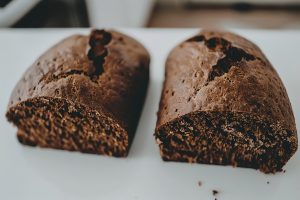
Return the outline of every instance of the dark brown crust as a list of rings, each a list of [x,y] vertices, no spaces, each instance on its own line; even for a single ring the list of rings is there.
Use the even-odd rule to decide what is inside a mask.
[[[78,107],[84,108],[86,114],[90,112],[98,113],[101,117],[96,120],[110,120],[111,126],[117,126],[123,129],[125,141],[124,151],[118,156],[126,156],[137,125],[142,106],[146,93],[149,76],[149,55],[145,48],[139,43],[133,39],[125,35],[115,31],[93,30],[90,36],[76,35],[70,36],[57,44],[42,55],[26,72],[15,88],[11,96],[7,114],[8,120],[14,122],[20,130],[18,136],[26,137],[26,134],[33,134],[25,131],[26,121],[21,125],[16,123],[18,110],[22,110],[27,113],[29,109],[21,106],[26,102],[33,103],[33,105],[41,103],[44,98],[54,102],[57,107],[62,99],[68,107],[74,104]],[[73,149],[65,147],[46,144],[42,144],[38,142],[37,145],[47,147],[67,149]],[[88,151],[91,153],[109,154],[114,154],[113,151],[109,153],[94,149]],[[78,143],[74,150],[86,151]],[[52,129],[47,131],[56,134]],[[105,130],[103,134],[109,134]],[[59,145],[59,139],[55,142]],[[90,125],[91,130],[95,128]],[[83,118],[89,119],[86,115]],[[28,115],[22,117],[28,118]]]
[[[273,67],[257,46],[245,39],[232,33],[213,31],[203,31],[196,36],[182,43],[173,50],[168,57],[166,64],[165,80],[160,103],[156,128],[155,136],[160,146],[163,159],[168,160],[239,166],[259,169],[265,173],[280,171],[283,166],[297,150],[297,135],[295,122],[290,102],[283,84]],[[186,145],[194,148],[187,149],[178,143],[170,146],[173,137],[182,138]],[[182,119],[188,119],[194,130],[189,132],[188,124],[182,123]],[[204,123],[206,118],[214,121],[209,124]],[[231,125],[235,123],[239,124],[240,130]],[[193,137],[183,137],[186,135],[193,135]],[[260,131],[255,135],[256,129]],[[226,134],[221,137],[222,133]],[[248,120],[240,120],[244,118]]]

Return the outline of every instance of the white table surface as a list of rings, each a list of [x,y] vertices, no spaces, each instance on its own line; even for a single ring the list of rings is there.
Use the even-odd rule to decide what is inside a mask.
[[[197,199],[208,200],[216,198],[212,195],[213,188],[221,192],[217,196],[217,200],[261,200],[300,199],[300,152],[296,153],[284,168],[286,172],[273,175],[266,175],[256,170],[210,165],[164,162],[160,159],[158,147],[155,143],[153,136],[163,77],[165,58],[172,47],[185,38],[197,32],[197,29],[121,29],[142,42],[148,49],[151,54],[151,79],[147,97],[140,121],[128,158],[124,159],[56,150],[25,147],[18,143],[15,134],[17,129],[7,122],[4,116],[10,93],[26,68],[44,51],[59,40],[73,33],[88,33],[88,29],[17,29],[0,29],[0,125],[1,129],[0,140],[0,199],[44,200],[73,199],[111,199],[115,200],[122,199],[127,200],[132,199],[151,200],[155,199],[190,200]],[[300,116],[300,31],[234,30],[238,33],[248,38],[260,46],[280,75],[287,89],[293,108],[299,130]],[[198,187],[198,181],[202,181],[202,186]]]

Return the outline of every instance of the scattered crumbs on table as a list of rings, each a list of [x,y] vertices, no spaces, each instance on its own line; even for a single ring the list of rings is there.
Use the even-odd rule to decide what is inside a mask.
[[[220,192],[216,190],[212,190],[212,194],[215,196]]]
[[[201,187],[202,186],[202,182],[200,181],[198,181],[198,186]]]

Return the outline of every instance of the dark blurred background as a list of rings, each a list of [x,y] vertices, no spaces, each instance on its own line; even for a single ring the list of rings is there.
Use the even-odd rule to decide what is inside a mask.
[[[242,1],[224,0],[31,0],[27,1],[23,0],[0,0],[0,27],[7,27],[26,28],[49,27],[132,27],[195,27],[218,28],[253,28],[276,29],[300,29],[300,0],[246,0]]]

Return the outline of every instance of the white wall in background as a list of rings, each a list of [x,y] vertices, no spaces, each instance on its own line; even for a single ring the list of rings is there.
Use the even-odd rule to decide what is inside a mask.
[[[274,4],[278,5],[291,4],[300,4],[300,0],[158,0],[159,3],[166,4],[172,4],[189,3],[211,3],[215,4],[222,3],[244,3],[259,4],[270,5]]]

